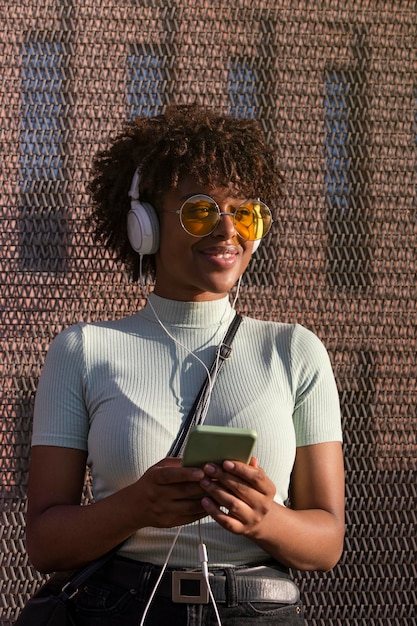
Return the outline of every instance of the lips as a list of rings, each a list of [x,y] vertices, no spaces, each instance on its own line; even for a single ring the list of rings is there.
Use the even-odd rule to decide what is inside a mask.
[[[213,246],[200,251],[205,255],[212,257],[220,258],[224,258],[228,259],[236,257],[239,253],[238,247],[233,246]]]
[[[240,249],[236,246],[231,245],[229,246],[211,246],[200,251],[203,257],[214,269],[224,271],[234,267],[240,254]]]

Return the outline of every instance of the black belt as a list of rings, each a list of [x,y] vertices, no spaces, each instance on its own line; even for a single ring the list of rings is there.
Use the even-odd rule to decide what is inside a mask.
[[[222,603],[261,602],[270,602],[286,604],[293,604],[299,601],[300,596],[298,587],[290,578],[288,571],[277,565],[261,565],[252,567],[221,568],[209,571],[210,588],[216,602]],[[149,563],[144,563],[122,557],[115,556],[91,578],[97,580],[102,579],[120,587],[130,589],[132,593],[141,594],[145,599],[150,595],[162,569]],[[170,599],[174,602],[197,604],[209,602],[209,594],[207,585],[200,570],[167,569],[164,574],[157,588],[156,596]]]

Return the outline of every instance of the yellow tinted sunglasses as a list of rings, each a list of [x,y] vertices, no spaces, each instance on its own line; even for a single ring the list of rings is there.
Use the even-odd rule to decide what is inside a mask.
[[[202,194],[192,196],[185,201],[179,210],[173,210],[161,211],[165,213],[179,213],[181,225],[188,234],[197,237],[203,237],[212,233],[218,225],[222,216],[226,215],[232,218],[236,232],[244,241],[253,241],[261,239],[266,236],[270,229],[273,221],[271,212],[268,206],[260,200],[250,200],[243,203],[231,212],[222,212],[218,204],[212,197]]]

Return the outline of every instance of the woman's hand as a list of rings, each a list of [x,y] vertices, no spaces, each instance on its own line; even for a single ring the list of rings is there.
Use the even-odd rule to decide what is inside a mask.
[[[50,446],[34,446],[32,451],[29,487],[27,526],[27,545],[30,557],[36,568],[45,573],[79,567],[103,554],[126,539],[139,529],[148,526],[169,528],[192,522],[207,516],[200,500],[204,493],[199,483],[205,475],[201,469],[181,467],[180,459],[166,458],[149,468],[139,480],[88,506],[80,506],[85,475],[86,453],[80,450]]]
[[[202,505],[207,513],[225,529],[236,534],[242,534],[249,537],[254,533],[265,517],[271,510],[276,490],[273,483],[258,465],[256,458],[252,457],[249,465],[239,462],[225,461],[221,467],[208,463],[204,468],[205,476],[201,481],[201,486],[209,497],[203,498]]]
[[[168,457],[149,468],[143,475],[131,488],[132,497],[137,499],[135,506],[137,513],[137,522],[138,527],[148,526],[162,528],[168,528],[188,524],[206,516],[206,512],[202,506],[201,499],[204,493],[200,483],[204,476],[204,471],[198,468],[181,467],[181,459]]]
[[[290,483],[291,509],[274,502],[275,487],[253,457],[249,465],[225,460],[222,467],[209,464],[204,467],[205,475],[200,484],[207,494],[201,501],[207,514],[228,531],[243,535],[255,543],[271,556],[283,564],[301,570],[329,570],[337,563],[343,549],[344,527],[344,471],[342,450],[340,442],[330,442],[298,448]]]

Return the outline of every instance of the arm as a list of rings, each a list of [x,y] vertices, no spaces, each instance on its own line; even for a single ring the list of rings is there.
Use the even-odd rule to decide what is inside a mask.
[[[77,449],[47,446],[33,446],[29,477],[27,531],[27,549],[32,562],[38,570],[45,573],[79,567],[103,554],[126,539],[138,529],[148,526],[167,528],[189,523],[205,516],[199,500],[192,497],[202,493],[199,483],[203,475],[203,471],[195,468],[182,468],[180,459],[167,458],[152,466],[137,482],[98,502],[87,506],[79,506],[84,482],[86,453]]]
[[[283,564],[300,570],[329,570],[336,564],[342,552],[344,533],[344,471],[341,444],[336,441],[298,448],[290,486],[292,510],[273,502],[275,487],[253,458],[250,465],[226,461],[222,468],[206,466],[205,471],[209,476],[202,481],[202,485],[211,497],[203,499],[203,507],[221,526],[233,533],[242,534],[256,543],[270,555]],[[228,515],[221,510],[220,506],[228,508]]]

